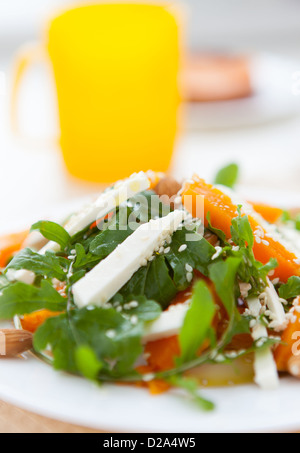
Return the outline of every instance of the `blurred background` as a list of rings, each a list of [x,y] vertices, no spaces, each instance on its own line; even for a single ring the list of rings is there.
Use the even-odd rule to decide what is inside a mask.
[[[179,178],[188,177],[195,171],[205,178],[212,179],[217,169],[230,162],[237,162],[241,169],[240,187],[246,193],[250,186],[252,195],[259,198],[263,192],[268,200],[274,196],[274,203],[285,203],[288,196],[283,191],[289,194],[295,204],[300,196],[300,1],[294,0],[183,0],[186,12],[185,27],[188,59],[194,58],[187,79],[194,88],[186,96],[185,110],[186,114],[175,148],[171,168],[172,173]],[[61,155],[51,140],[58,132],[54,87],[46,65],[34,65],[25,76],[20,93],[18,118],[23,132],[30,140],[13,138],[9,125],[9,111],[14,55],[25,42],[38,40],[43,22],[55,8],[75,3],[67,0],[1,0],[0,5],[0,224],[1,231],[22,227],[26,222],[35,220],[37,216],[50,216],[57,205],[77,203],[78,197],[84,197],[97,191],[101,185],[94,182],[83,182],[65,173]],[[251,83],[251,92],[237,100],[202,99],[195,86],[202,67],[196,59],[203,54],[233,56],[247,60],[247,68]]]
[[[230,0],[184,0],[183,3],[189,8],[189,24],[187,29],[189,45],[193,50],[206,49],[230,49],[244,51],[252,50],[277,52],[279,51],[292,56],[300,55],[299,43],[300,35],[299,21],[300,17],[300,4],[298,0]],[[28,39],[36,39],[41,25],[41,19],[47,16],[48,12],[58,6],[74,3],[69,0],[27,0],[25,8],[24,0],[0,0],[0,44],[1,60],[9,59],[18,46]]]

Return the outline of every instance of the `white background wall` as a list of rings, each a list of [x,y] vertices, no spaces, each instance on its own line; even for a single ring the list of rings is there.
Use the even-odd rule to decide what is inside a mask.
[[[190,9],[189,20],[189,40],[191,47],[196,48],[222,49],[269,50],[273,51],[278,49],[291,54],[298,52],[300,45],[300,0],[180,0]],[[48,12],[58,6],[75,2],[71,0],[0,0],[0,55],[8,54],[25,39],[37,37],[42,17],[46,16]],[[89,1],[82,0],[81,3]]]

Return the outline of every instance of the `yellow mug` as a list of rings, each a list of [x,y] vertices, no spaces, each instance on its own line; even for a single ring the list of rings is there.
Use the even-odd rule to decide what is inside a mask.
[[[42,45],[22,51],[18,58],[12,102],[13,117],[16,122],[17,99],[19,83],[25,70],[32,61],[39,58],[44,49],[50,59],[56,85],[60,127],[60,144],[66,166],[72,175],[89,181],[108,182],[120,179],[137,170],[167,171],[170,163],[177,132],[177,119],[180,102],[178,79],[182,48],[179,10],[170,2],[152,3],[98,3],[79,6],[64,11],[49,21]]]

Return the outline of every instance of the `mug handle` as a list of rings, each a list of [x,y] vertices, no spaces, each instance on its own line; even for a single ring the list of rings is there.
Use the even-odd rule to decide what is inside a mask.
[[[46,51],[42,45],[38,43],[35,42],[26,44],[20,48],[15,57],[15,61],[13,69],[13,79],[11,92],[10,113],[10,119],[12,134],[19,138],[25,138],[28,142],[28,137],[26,137],[22,134],[18,119],[18,99],[20,90],[20,86],[24,75],[30,66],[37,63],[44,62],[47,60],[47,55]],[[37,139],[30,139],[35,142],[40,141]],[[53,140],[57,143],[58,137]]]

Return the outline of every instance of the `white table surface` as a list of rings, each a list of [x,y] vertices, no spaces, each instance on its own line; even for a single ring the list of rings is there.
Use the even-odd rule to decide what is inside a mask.
[[[240,163],[242,172],[241,185],[254,186],[258,188],[271,188],[292,190],[299,193],[299,204],[300,206],[300,116],[259,126],[224,130],[184,132],[178,142],[177,149],[173,159],[172,170],[176,177],[188,177],[195,172],[207,179],[211,179],[218,168],[226,163],[233,161]],[[75,180],[66,173],[59,150],[48,139],[28,143],[12,137],[9,126],[8,106],[9,102],[9,89],[0,98],[0,231],[10,231],[42,217],[48,217],[58,203],[67,203],[99,190],[100,186]],[[44,135],[49,137],[55,130],[54,111],[49,105],[49,100],[40,95],[42,88],[32,81],[26,88],[27,95],[21,99],[20,108],[28,130],[39,131],[39,136]]]

